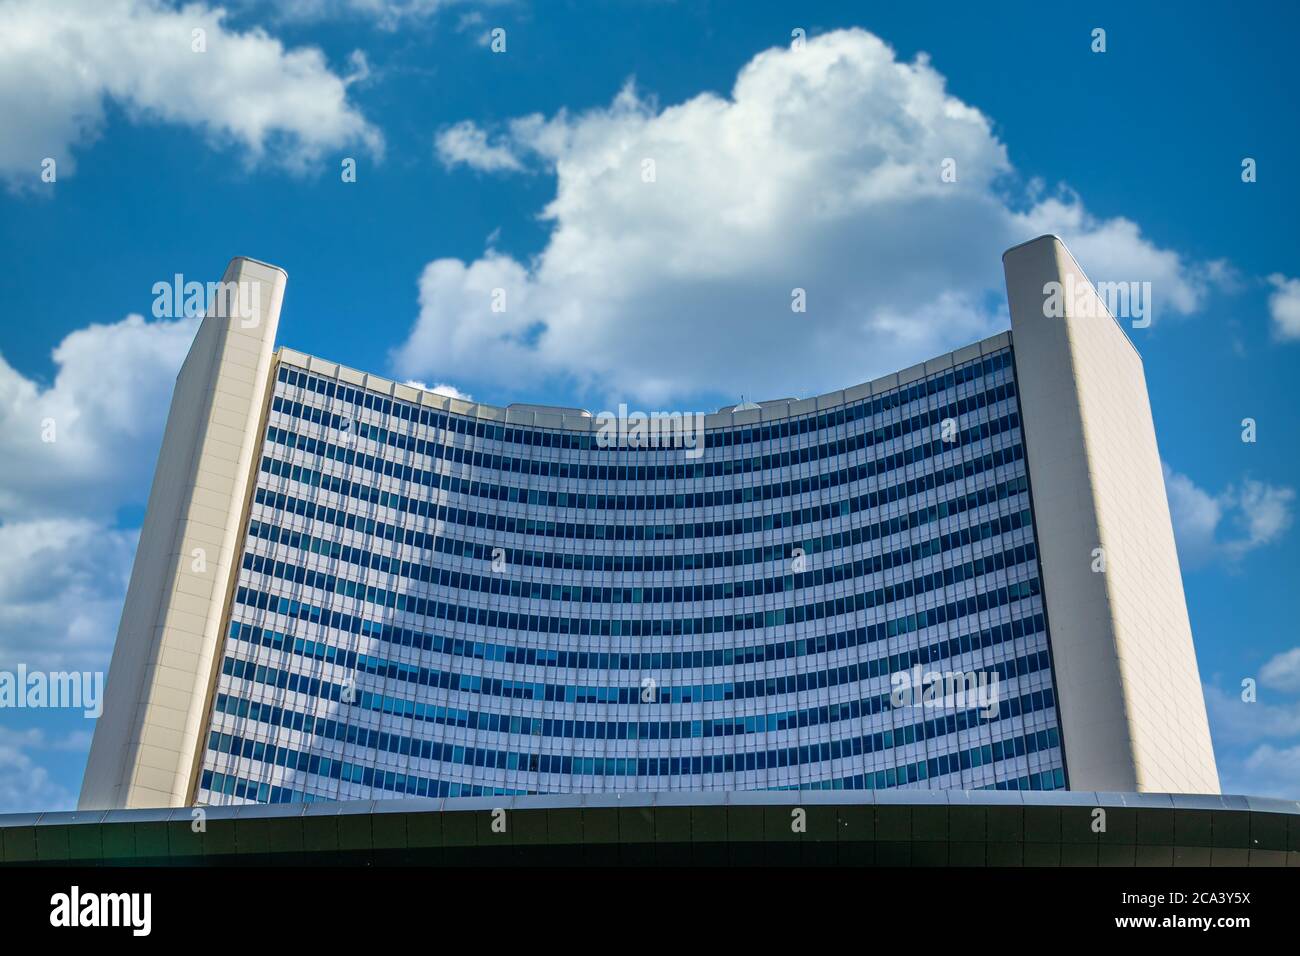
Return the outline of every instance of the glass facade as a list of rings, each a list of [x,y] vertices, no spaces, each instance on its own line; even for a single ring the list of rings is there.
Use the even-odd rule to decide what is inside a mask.
[[[430,409],[286,364],[279,365],[209,720],[196,801],[209,804],[619,791],[728,791],[773,789],[1062,789],[1066,784],[1011,351],[1005,349],[861,401],[754,425],[709,429],[701,456],[679,449],[601,447],[596,432],[520,427]],[[931,676],[931,671],[980,682],[983,694],[935,701],[891,695],[904,675]]]

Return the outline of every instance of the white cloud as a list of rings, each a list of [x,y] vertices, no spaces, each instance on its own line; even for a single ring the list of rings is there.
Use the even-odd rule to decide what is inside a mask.
[[[7,812],[51,811],[73,809],[75,802],[74,794],[53,780],[47,769],[33,759],[33,752],[42,752],[51,749],[79,749],[89,746],[83,734],[72,735],[64,740],[52,741],[39,729],[16,730],[0,726],[0,811]]]
[[[412,379],[404,382],[409,386],[441,395],[466,401],[472,401],[472,396],[447,383],[441,383],[430,386],[421,381]]]
[[[1079,197],[1067,191],[1064,198],[1048,198],[1018,218],[1027,237],[1053,232],[1064,237],[1071,252],[1094,281],[1150,281],[1153,312],[1187,315],[1200,309],[1211,286],[1231,286],[1235,272],[1223,260],[1216,260],[1192,266],[1174,251],[1157,247],[1143,237],[1137,224],[1124,217],[1101,221],[1089,214]]]
[[[1242,785],[1232,792],[1242,792],[1252,795],[1294,800],[1300,797],[1300,745],[1279,748],[1269,744],[1262,744],[1240,760],[1240,770],[1229,763],[1230,780],[1240,777]]]
[[[986,115],[946,93],[944,77],[923,57],[906,64],[872,34],[852,29],[813,38],[802,51],[775,49],[760,53],[742,69],[728,98],[706,92],[664,109],[627,86],[606,109],[516,118],[498,143],[462,124],[461,138],[554,170],[555,196],[540,214],[553,225],[547,247],[527,263],[489,249],[477,260],[439,259],[428,264],[420,280],[420,315],[408,339],[391,357],[398,374],[439,378],[451,374],[513,390],[555,379],[607,401],[626,398],[654,406],[708,394],[804,395],[864,381],[1005,328],[1000,254],[1005,248],[1045,231],[1060,232],[1095,279],[1152,281],[1156,315],[1197,309],[1214,272],[1155,245],[1129,220],[1096,218],[1069,192],[1041,199],[1032,183],[1019,203],[1007,197],[1015,173]],[[807,314],[791,312],[793,289],[806,289]],[[956,159],[957,183],[941,182],[941,162]],[[507,309],[492,311],[494,289],[505,290]],[[654,182],[643,181],[648,159],[654,162]],[[512,170],[511,162],[498,153],[493,162]]]
[[[226,10],[196,2],[174,10],[158,0],[3,0],[0,4],[0,116],[4,116],[4,135],[0,137],[0,176],[13,187],[38,185],[42,159],[56,158],[61,177],[74,170],[74,147],[96,137],[104,123],[106,101],[112,101],[136,121],[158,121],[199,127],[216,145],[237,145],[244,160],[252,164],[267,159],[298,171],[313,165],[326,151],[357,144],[375,155],[382,154],[383,137],[347,99],[349,79],[332,72],[320,50],[308,47],[289,49],[259,28],[240,32],[225,26]],[[193,30],[206,30],[206,52],[193,52]]]
[[[457,18],[456,29],[459,33],[471,30],[481,26],[485,22],[483,15],[480,11],[475,10],[463,13]]]
[[[1219,499],[1199,487],[1188,477],[1172,470],[1168,465],[1164,463],[1163,468],[1171,515],[1177,542],[1186,562],[1194,556],[1200,561],[1214,551],[1214,537],[1223,515],[1223,504]]]
[[[435,139],[435,151],[442,163],[449,169],[461,164],[482,172],[520,171],[525,168],[508,143],[489,143],[487,134],[472,122],[462,121],[440,132]]]
[[[32,669],[106,671],[130,573],[138,531],[117,529],[92,519],[63,519],[7,522],[0,525],[0,666],[11,668],[22,662]]]
[[[53,377],[44,382],[22,374],[0,356],[0,519],[0,669],[107,671],[139,531],[119,526],[120,509],[144,505],[176,376],[201,320],[148,321],[133,314],[115,323],[90,325],[71,332],[53,349]],[[72,766],[89,745],[83,733],[57,745],[34,731],[20,733],[0,726],[0,811],[71,806],[75,796],[50,773],[52,748],[64,751],[58,762]],[[440,393],[469,398],[452,385],[433,386]]]
[[[275,6],[273,15],[282,20],[308,22],[334,20],[366,20],[383,30],[395,30],[404,25],[429,20],[445,9],[464,4],[468,0],[281,0]],[[265,6],[252,0],[238,0],[239,5],[263,12]],[[495,0],[477,0],[477,2],[490,4]]]
[[[1274,337],[1283,340],[1291,340],[1300,339],[1300,279],[1290,278],[1278,273],[1268,276],[1268,281],[1274,288],[1268,302]]]
[[[1208,683],[1204,688],[1207,709],[1213,729],[1213,739],[1220,744],[1249,744],[1271,739],[1285,739],[1300,736],[1300,701],[1259,699],[1249,702],[1242,700],[1240,687],[1227,691]]]
[[[1165,463],[1164,468],[1165,482],[1180,558],[1190,566],[1203,565],[1217,558],[1232,563],[1238,561],[1248,553],[1276,541],[1289,527],[1293,518],[1294,489],[1269,484],[1248,478],[1215,494],[1206,491],[1185,475],[1174,471]]]
[[[1233,493],[1232,501],[1238,511],[1238,522],[1244,534],[1234,542],[1229,542],[1230,553],[1234,548],[1238,555],[1275,541],[1287,530],[1292,522],[1292,503],[1296,497],[1292,488],[1273,486],[1246,478]]]
[[[175,376],[197,330],[199,319],[147,322],[137,314],[115,323],[90,325],[67,335],[54,350],[55,376],[48,386],[20,374],[0,356],[0,458],[6,465],[0,472],[0,519],[8,520],[70,515],[108,518],[123,501],[141,496],[148,487]]]
[[[176,374],[198,327],[198,319],[147,322],[135,315],[109,325],[89,325],[66,336],[53,351],[55,375],[48,386],[22,375],[0,356],[0,473],[0,659],[42,669],[106,670],[135,549],[136,529],[118,527],[117,516],[122,507],[144,505]]]
[[[1223,791],[1295,799],[1300,796],[1300,730],[1300,700],[1260,694],[1254,702],[1242,701],[1240,688],[1225,690],[1207,683],[1205,693]],[[1287,691],[1294,690],[1297,667],[1293,651],[1273,657],[1259,672],[1259,685]]]
[[[1276,655],[1264,664],[1260,672],[1260,682],[1266,687],[1287,692],[1300,692],[1300,646]]]
[[[107,670],[139,532],[118,526],[119,509],[144,504],[175,377],[197,328],[198,319],[151,322],[130,315],[117,323],[91,325],[68,334],[53,351],[55,374],[48,384],[24,376],[0,357],[0,495],[0,668],[24,664],[35,670]],[[52,809],[72,798],[52,782],[34,741],[0,737],[0,809],[38,806]]]

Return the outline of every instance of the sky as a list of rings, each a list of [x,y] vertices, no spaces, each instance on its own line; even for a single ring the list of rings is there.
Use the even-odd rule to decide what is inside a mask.
[[[1295,5],[1089,3],[911,4],[513,0],[305,0],[174,4],[159,0],[0,0],[0,426],[0,669],[106,671],[174,377],[197,322],[159,307],[156,283],[216,281],[236,254],[276,263],[290,275],[278,342],[355,367],[495,404],[524,401],[601,409],[708,409],[739,400],[812,395],[866,381],[1009,327],[999,258],[1006,247],[1050,231],[1062,237],[1094,281],[1150,282],[1151,324],[1128,331],[1144,360],[1223,791],[1300,798],[1300,643],[1295,624],[1300,269],[1297,82],[1291,45],[1300,18]],[[0,812],[74,806],[94,724],[78,710],[0,708]],[[792,289],[805,290],[806,312],[791,310]]]

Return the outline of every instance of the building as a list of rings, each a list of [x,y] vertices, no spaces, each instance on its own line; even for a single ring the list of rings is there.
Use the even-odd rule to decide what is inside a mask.
[[[1004,255],[1012,330],[866,384],[812,398],[727,407],[704,418],[702,446],[648,447],[583,410],[465,403],[273,345],[286,274],[249,258],[233,260],[223,282],[246,292],[241,311],[211,310],[179,375],[80,800],[82,809],[649,791],[976,789],[1218,793],[1218,784],[1141,361],[1059,239],[1043,236]],[[1050,281],[1079,286],[1065,316],[1051,316],[1043,303]],[[951,680],[932,701],[935,674]]]
[[[194,827],[196,808],[76,811],[0,815],[0,867],[293,865],[297,866],[670,865],[744,866],[1205,867],[1300,867],[1300,802],[1248,796],[1069,792],[883,791],[635,793],[394,800],[213,807],[204,810],[205,827]],[[1058,872],[1047,884],[1056,900],[1069,895]],[[1291,898],[1280,885],[1277,900]]]

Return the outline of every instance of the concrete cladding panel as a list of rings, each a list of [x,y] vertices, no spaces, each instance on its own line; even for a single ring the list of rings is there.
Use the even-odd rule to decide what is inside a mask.
[[[1064,245],[1054,236],[1045,236],[1007,251],[1004,263],[1044,588],[1057,683],[1067,772],[1071,789],[1218,793],[1219,786],[1141,358]],[[1061,297],[1064,315],[1046,307],[1052,281],[1074,293]],[[1104,572],[1093,569],[1104,558]]]
[[[97,724],[79,804],[82,809],[178,806],[187,802],[232,576],[273,361],[273,345],[286,279],[283,270],[239,257],[228,265],[221,287],[240,296],[216,295],[178,375],[110,668],[104,712]]]

